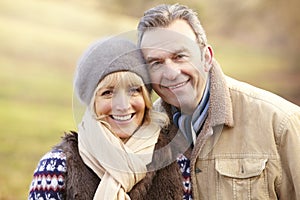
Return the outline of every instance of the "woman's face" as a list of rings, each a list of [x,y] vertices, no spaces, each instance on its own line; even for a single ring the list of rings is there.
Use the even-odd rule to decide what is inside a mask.
[[[142,93],[142,89],[141,85],[136,85],[128,80],[124,74],[124,76],[114,77],[113,80],[108,81],[106,80],[108,76],[113,75],[113,77],[116,73],[107,76],[99,83],[100,87],[96,93],[95,100],[95,111],[98,117],[102,116],[100,119],[110,124],[111,130],[115,135],[122,139],[125,139],[131,136],[134,132],[141,124],[143,120],[145,112],[145,101]],[[119,73],[125,73],[123,72],[116,72]]]

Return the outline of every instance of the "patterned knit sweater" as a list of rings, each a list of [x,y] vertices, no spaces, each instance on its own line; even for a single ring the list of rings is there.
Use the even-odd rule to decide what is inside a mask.
[[[67,170],[66,161],[66,157],[64,153],[60,150],[53,150],[44,156],[43,156],[38,165],[34,173],[32,182],[30,188],[28,200],[36,200],[34,199],[44,200],[48,199],[55,200],[59,200],[64,199],[63,197],[65,186],[65,177]],[[190,161],[183,155],[181,155],[176,159],[183,177],[183,200],[192,200],[191,186],[190,175]]]
[[[65,187],[65,175],[67,170],[66,165],[66,157],[62,151],[57,150],[53,150],[43,156],[38,165],[34,173],[33,179],[30,188],[30,193],[28,199],[31,200],[38,199],[42,200],[51,199],[55,200],[56,199],[61,199],[63,198],[62,194]]]

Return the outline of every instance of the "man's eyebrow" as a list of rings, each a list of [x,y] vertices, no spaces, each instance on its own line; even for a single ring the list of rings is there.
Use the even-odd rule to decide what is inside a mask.
[[[176,55],[182,53],[190,53],[190,50],[187,48],[183,47],[178,49],[170,51],[165,50],[168,54],[172,55]],[[146,62],[148,63],[152,63],[151,62],[163,59],[163,58],[159,56],[155,57],[149,56],[146,58]]]
[[[149,63],[153,62],[154,61],[162,59],[158,57],[150,57],[150,56],[146,58],[146,62]]]
[[[171,54],[175,54],[184,53],[182,52],[190,53],[190,50],[184,47],[181,48],[176,50]]]

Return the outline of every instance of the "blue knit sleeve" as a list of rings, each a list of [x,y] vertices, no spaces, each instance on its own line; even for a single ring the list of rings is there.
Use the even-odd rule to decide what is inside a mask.
[[[55,200],[62,200],[64,195],[63,195],[65,188],[66,163],[66,157],[64,153],[60,150],[54,150],[49,152],[42,157],[34,173],[32,182],[31,182],[28,200],[44,200],[48,199]]]

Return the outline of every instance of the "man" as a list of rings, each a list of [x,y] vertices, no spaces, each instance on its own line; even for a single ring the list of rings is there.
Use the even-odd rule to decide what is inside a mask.
[[[156,108],[168,113],[173,122],[169,128],[178,127],[179,133],[183,135],[190,145],[183,154],[190,162],[192,193],[192,199],[300,199],[300,157],[298,153],[300,149],[300,108],[276,95],[225,76],[213,56],[213,49],[207,42],[206,36],[197,16],[193,11],[185,6],[177,5],[160,5],[145,12],[138,25],[139,37],[139,44],[149,65],[149,71],[153,87],[156,92],[161,98],[155,104]]]

